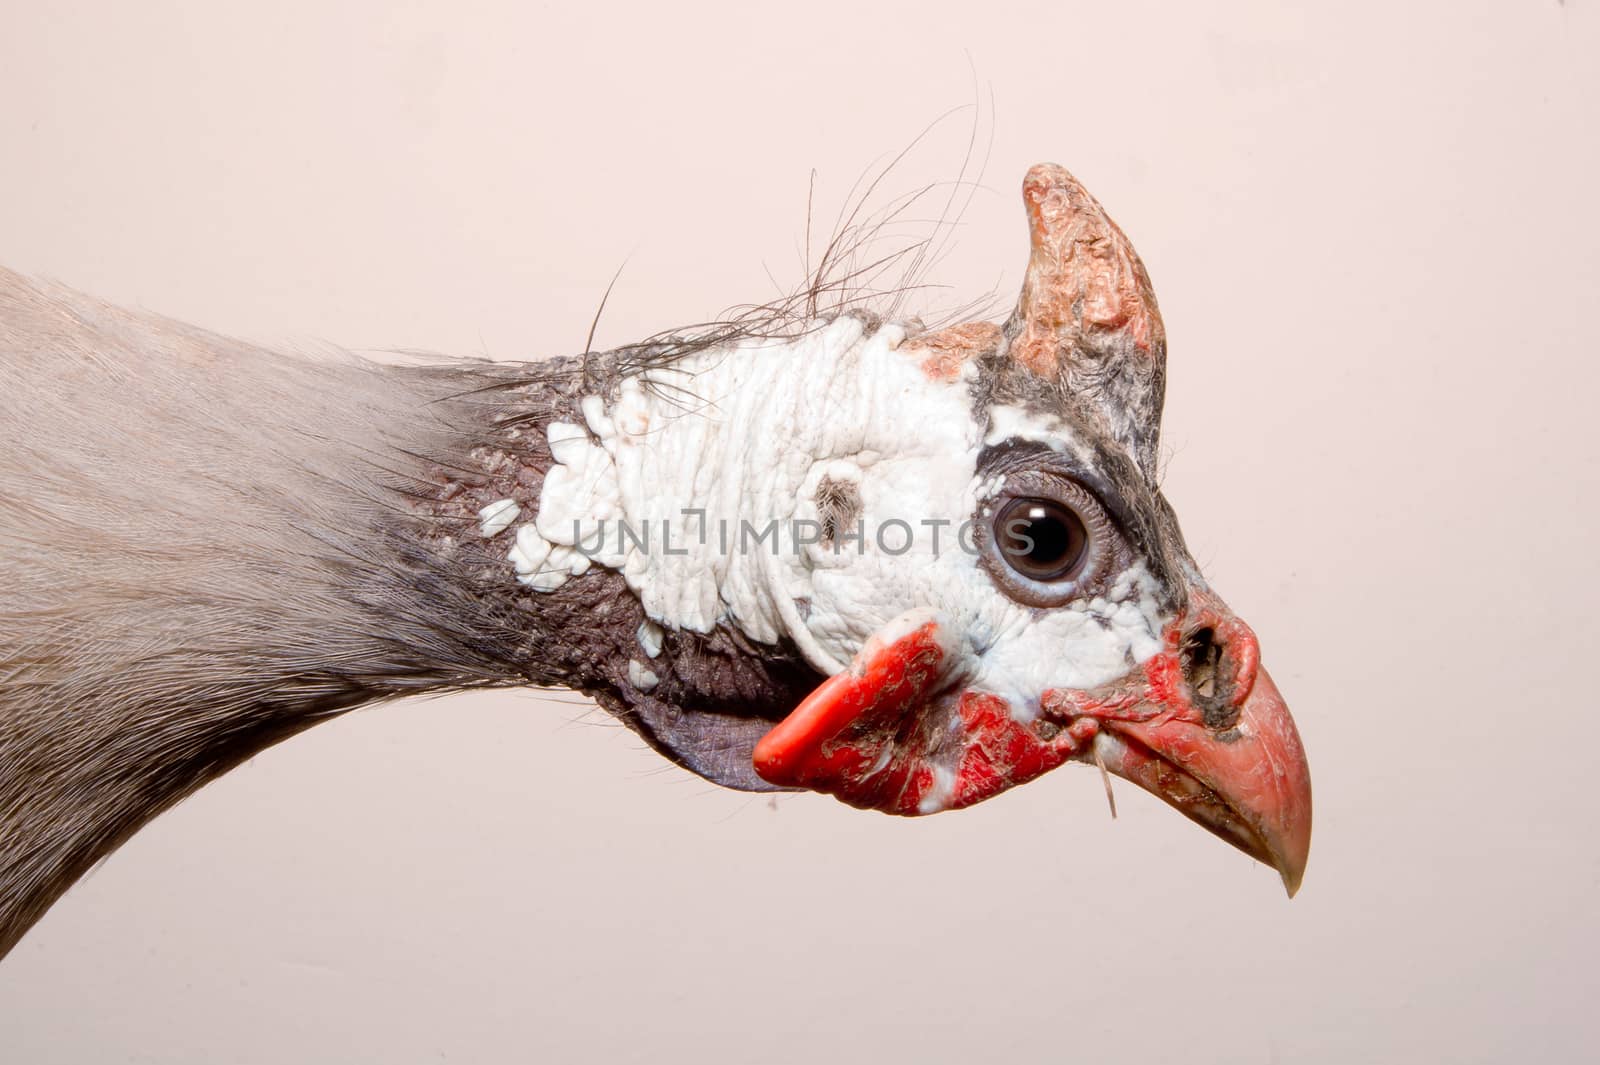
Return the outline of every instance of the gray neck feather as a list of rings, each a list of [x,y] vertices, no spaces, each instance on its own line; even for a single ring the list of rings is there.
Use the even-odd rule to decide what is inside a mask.
[[[341,355],[317,361],[287,357],[172,322],[119,310],[0,271],[0,957],[73,880],[150,818],[241,760],[321,719],[372,700],[423,691],[531,683],[586,686],[585,649],[574,628],[584,581],[564,596],[517,595],[502,554],[477,536],[475,507],[514,492],[548,462],[531,427],[568,407],[577,367],[498,367],[482,362],[430,368],[383,366]]]

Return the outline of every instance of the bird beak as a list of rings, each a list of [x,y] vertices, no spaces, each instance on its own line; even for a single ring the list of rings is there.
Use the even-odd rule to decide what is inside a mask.
[[[1091,744],[1075,757],[1091,761],[1157,795],[1187,817],[1278,871],[1291,898],[1299,888],[1308,857],[1312,822],[1310,773],[1302,744],[1284,699],[1260,663],[1260,649],[1253,631],[1209,589],[1191,587],[1189,608],[1164,633],[1164,649],[1147,661],[1139,672],[1097,691],[1046,691],[1041,705],[1045,715],[1063,723],[1093,721],[1098,728]]]
[[[1308,858],[1312,820],[1310,776],[1302,745],[1287,707],[1270,676],[1260,670],[1231,727],[1219,732],[1180,714],[1141,721],[1105,720],[1093,741],[1092,754],[1105,768],[1162,798],[1182,814],[1279,872],[1290,898],[1298,891]]]

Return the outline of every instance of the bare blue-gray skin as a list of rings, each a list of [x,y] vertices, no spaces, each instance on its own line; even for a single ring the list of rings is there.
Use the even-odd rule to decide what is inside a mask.
[[[893,623],[852,644],[843,671],[807,646],[803,629],[760,640],[738,624],[674,625],[665,617],[647,681],[637,668],[645,605],[620,570],[597,564],[550,589],[517,581],[503,540],[482,533],[480,510],[508,498],[535,510],[554,464],[548,426],[585,423],[584,398],[615,397],[623,381],[752,339],[802,335],[841,315],[865,315],[836,256],[792,300],[615,350],[520,364],[465,360],[427,366],[285,355],[0,271],[0,957],[79,876],[159,812],[265,747],[363,703],[426,692],[517,686],[563,687],[589,694],[667,757],[717,783],[750,790],[802,785],[889,812],[916,813],[969,804],[1068,760],[1101,760],[1298,884],[1310,839],[1309,776],[1287,712],[1258,662],[1254,637],[1203,582],[1154,479],[1166,343],[1147,277],[1125,238],[1066,171],[1041,165],[1024,184],[1034,248],[1018,309],[1005,324],[971,323],[907,340],[927,387],[970,404],[974,444],[961,483],[1036,485],[1026,503],[1064,528],[1090,514],[1078,546],[1100,566],[1093,589],[1073,583],[1086,571],[1044,573],[996,533],[979,537],[987,554],[962,572],[968,588],[1022,621],[974,636],[901,587],[882,590],[918,624]],[[1138,578],[1150,645],[1091,687],[1050,680],[1020,706],[1013,686],[983,689],[978,661],[1026,629],[1036,635],[1070,611],[1095,636],[1097,612],[1122,610],[1104,596]],[[830,514],[864,505],[856,487],[823,478],[815,503]],[[1063,434],[1011,439],[992,427],[1020,420]],[[1074,676],[1073,665],[1028,659],[1026,673]],[[985,495],[978,515],[1008,501]]]

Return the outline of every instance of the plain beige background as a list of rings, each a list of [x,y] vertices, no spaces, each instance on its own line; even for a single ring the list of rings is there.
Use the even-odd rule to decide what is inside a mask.
[[[1592,1051],[1600,868],[1595,785],[1597,222],[1600,17],[1592,0],[1409,4],[813,3],[773,6],[313,3],[5,3],[0,24],[0,262],[223,331],[294,346],[415,347],[516,359],[579,349],[605,282],[628,260],[597,339],[612,345],[772,292],[763,268],[794,281],[810,170],[829,212],[859,174],[948,109],[980,101],[989,165],[932,302],[1015,289],[1026,243],[1016,187],[1027,164],[1046,158],[1071,166],[1131,234],[1154,275],[1172,340],[1165,485],[1213,582],[1254,626],[1300,724],[1314,772],[1317,828],[1306,887],[1291,904],[1273,876],[1127,785],[1113,824],[1093,773],[1073,766],[974,810],[911,823],[860,813],[812,795],[769,801],[716,790],[664,764],[575,699],[512,694],[415,702],[357,713],[270,751],[157,821],[78,886],[0,966],[0,1061],[13,1062],[999,1061],[1278,1062],[1584,1060]],[[970,109],[943,122],[890,182],[894,192],[954,176],[974,116]]]

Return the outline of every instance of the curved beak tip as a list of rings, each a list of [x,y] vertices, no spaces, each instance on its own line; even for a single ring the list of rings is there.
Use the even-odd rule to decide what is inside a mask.
[[[1312,808],[1310,773],[1299,737],[1284,701],[1263,669],[1242,709],[1237,729],[1226,739],[1200,724],[1176,720],[1161,723],[1113,722],[1096,739],[1095,754],[1111,771],[1152,792],[1192,820],[1278,872],[1288,896],[1293,899],[1301,887],[1311,842]]]

